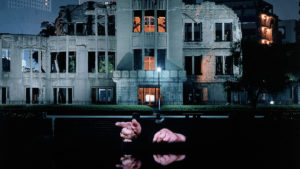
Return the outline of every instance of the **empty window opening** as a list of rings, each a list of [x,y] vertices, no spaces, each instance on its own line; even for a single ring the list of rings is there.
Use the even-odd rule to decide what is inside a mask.
[[[106,66],[105,61],[105,52],[99,52],[98,55],[98,72],[101,73],[105,73],[106,72],[105,69],[105,64]]]
[[[216,56],[216,75],[222,75],[223,73],[223,57],[221,56]]]
[[[99,15],[98,18],[98,28],[97,32],[98,30],[98,35],[100,35],[104,36],[105,34],[105,16],[103,15]]]
[[[38,51],[34,51],[36,50],[32,51],[32,72],[38,73],[39,71],[39,58],[38,60],[39,56]]]
[[[142,11],[138,10],[139,11],[134,11],[133,27],[133,32],[141,32],[142,24],[141,19],[142,21]]]
[[[74,35],[74,24],[73,23],[69,23],[68,26],[68,35]]]
[[[7,103],[8,93],[8,89],[4,87],[3,86],[1,90],[2,94],[2,104],[6,104]]]
[[[144,69],[147,70],[155,70],[155,60],[154,53],[154,49],[145,49],[144,65]]]
[[[72,104],[72,99],[73,101],[72,96],[73,98],[73,92],[72,88],[68,88],[68,104]]]
[[[87,20],[86,31],[87,35],[94,35],[93,25],[94,17],[93,15],[89,15],[87,16]]]
[[[69,73],[76,73],[76,52],[69,52],[69,61],[68,59],[69,63],[68,69]]]
[[[57,73],[57,72],[61,73],[65,73],[66,71],[66,52],[54,52],[52,53],[51,54],[51,73]]]
[[[154,10],[147,10],[145,11],[144,24],[144,28],[145,32],[155,32],[155,25],[154,23],[155,19],[154,14]]]
[[[108,18],[108,35],[114,36],[115,34],[115,15],[109,15]]]
[[[45,51],[41,51],[41,72],[44,73],[46,72],[45,67],[46,69],[46,52]]]
[[[30,93],[30,88],[26,88],[26,104],[30,104],[30,103],[31,93],[30,95],[31,91]]]
[[[59,88],[58,93],[58,104],[66,104],[66,88]]]
[[[232,41],[232,23],[225,23],[225,33],[224,31],[225,35],[224,40],[227,41]]]
[[[32,88],[32,104],[38,104],[39,103],[39,99],[40,93],[39,88]]]
[[[96,71],[96,64],[95,66],[96,61],[95,58],[96,60],[96,55],[95,54],[97,53],[93,52],[88,52],[88,72],[91,73],[95,73]]]
[[[160,99],[161,97],[161,95],[160,88],[139,88],[138,92],[139,94],[138,99],[138,103],[141,105],[148,105],[153,106],[158,104],[159,92],[160,94]],[[161,99],[159,100],[163,101]]]
[[[232,56],[228,56],[226,57],[225,58],[225,74],[228,75],[233,75],[233,57]]]
[[[142,49],[134,49],[134,70],[142,70]]]
[[[215,26],[216,40],[217,41],[222,41],[223,40],[222,35],[222,23],[216,23]]]
[[[158,49],[157,52],[157,59],[158,63],[157,64],[159,65],[156,65],[162,69],[160,70],[165,70],[165,63],[166,53],[166,49]]]
[[[85,35],[85,24],[83,23],[77,23],[76,26],[76,35]]]
[[[92,104],[111,104],[113,101],[113,89],[111,88],[92,88]]]
[[[194,74],[197,75],[201,75],[201,68],[202,60],[202,56],[195,56],[194,59]]]
[[[185,59],[185,66],[186,74],[188,75],[192,75],[192,56],[186,56]]]
[[[186,42],[191,41],[192,41],[192,23],[185,23],[185,40]]]
[[[7,49],[2,49],[2,71],[5,72],[10,72],[10,58],[9,53]]]
[[[57,88],[53,88],[53,99],[54,99],[53,103],[56,104],[57,104]]]
[[[158,30],[156,31],[161,32],[166,32],[166,11],[162,10],[158,10],[157,13],[157,28]]]
[[[22,55],[22,72],[30,72],[31,64],[30,62],[31,58],[30,60],[31,54],[31,50],[23,50]]]
[[[108,52],[108,71],[109,73],[113,73],[113,72],[115,69],[115,52]]]
[[[200,42],[201,40],[202,42],[202,23],[194,23],[194,41]]]

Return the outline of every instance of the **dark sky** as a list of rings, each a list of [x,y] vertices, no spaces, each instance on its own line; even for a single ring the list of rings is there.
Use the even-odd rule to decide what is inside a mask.
[[[39,33],[40,29],[40,23],[43,21],[49,21],[54,22],[54,21],[58,14],[59,6],[70,4],[78,4],[78,0],[51,0],[52,2],[51,11],[45,11],[33,8],[13,8],[9,6],[9,2],[17,1],[25,3],[30,1],[28,0],[0,0],[0,33],[4,33],[27,34],[35,34]],[[299,11],[298,0],[265,0],[274,5],[274,13],[278,15],[280,19],[299,19],[298,11]]]

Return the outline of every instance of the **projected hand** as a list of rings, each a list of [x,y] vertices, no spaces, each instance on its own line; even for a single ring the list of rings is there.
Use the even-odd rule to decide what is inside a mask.
[[[181,161],[185,159],[185,155],[178,155],[170,154],[168,155],[153,155],[154,160],[158,163],[164,166],[166,166],[176,161]]]
[[[117,164],[116,166],[117,168],[130,169],[137,169],[141,168],[141,161],[139,160],[137,160],[130,155],[124,155],[124,156],[120,158],[120,162],[121,160],[122,164]]]
[[[154,135],[153,142],[158,142],[156,143],[163,142],[171,143],[180,142],[184,142],[186,141],[186,137],[184,135],[177,133],[175,133],[170,130],[166,128],[165,128],[159,131]]]
[[[127,142],[132,142],[133,139],[138,137],[139,134],[140,136],[141,130],[141,126],[139,122],[138,122],[134,119],[130,122],[116,122],[115,126],[122,127],[122,129],[120,133],[120,135],[124,140],[122,141]]]

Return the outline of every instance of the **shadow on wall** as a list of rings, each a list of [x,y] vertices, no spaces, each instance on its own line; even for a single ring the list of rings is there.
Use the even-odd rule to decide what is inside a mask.
[[[172,62],[172,60],[167,59],[166,62],[166,70],[181,70],[183,69],[179,67],[179,66]]]
[[[127,53],[126,55],[125,53],[125,57],[124,55],[121,60],[118,64],[117,66],[117,70],[132,70],[133,66],[132,65],[132,59],[133,61],[132,53]]]

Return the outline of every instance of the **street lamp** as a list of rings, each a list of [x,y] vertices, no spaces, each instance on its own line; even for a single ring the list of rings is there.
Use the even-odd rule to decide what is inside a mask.
[[[158,76],[158,84],[159,88],[158,93],[158,109],[160,112],[160,76],[161,68],[159,67],[157,68]]]

